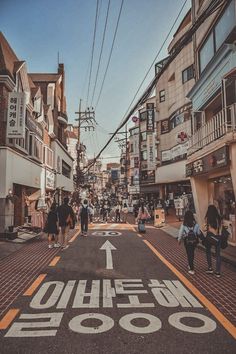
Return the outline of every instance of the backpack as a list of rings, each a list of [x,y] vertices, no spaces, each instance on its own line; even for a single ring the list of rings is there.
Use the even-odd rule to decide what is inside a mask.
[[[227,248],[228,244],[228,239],[230,234],[225,226],[222,226],[221,236],[220,241],[221,239],[221,248],[223,249]]]
[[[82,206],[80,217],[83,218],[89,217],[88,216],[88,207],[86,207]]]
[[[184,238],[186,244],[189,245],[196,246],[198,243],[199,242],[197,234],[194,231],[194,226],[193,228],[189,228],[188,234],[186,235],[185,240]]]

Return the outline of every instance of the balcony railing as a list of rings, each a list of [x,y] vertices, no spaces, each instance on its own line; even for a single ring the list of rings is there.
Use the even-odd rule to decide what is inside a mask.
[[[227,107],[227,109],[221,111],[212,118],[205,124],[194,134],[192,136],[189,141],[188,155],[190,155],[201,149],[207,145],[217,140],[225,135],[230,132],[236,130],[236,102],[232,105]]]

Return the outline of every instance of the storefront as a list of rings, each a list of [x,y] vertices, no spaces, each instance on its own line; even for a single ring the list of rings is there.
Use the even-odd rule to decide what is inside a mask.
[[[230,233],[229,243],[236,246],[236,234],[235,223],[236,209],[235,198],[234,171],[232,167],[232,146],[226,145],[186,165],[186,175],[190,177],[192,188],[194,192],[194,198],[198,221],[202,224],[204,220],[205,213],[209,204],[214,204],[218,209]]]

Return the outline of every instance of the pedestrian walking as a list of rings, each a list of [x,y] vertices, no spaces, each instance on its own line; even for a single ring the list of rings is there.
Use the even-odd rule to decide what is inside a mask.
[[[184,219],[179,231],[178,241],[179,245],[183,239],[187,255],[188,263],[189,270],[188,271],[189,274],[193,275],[195,274],[194,265],[194,257],[195,249],[199,241],[199,237],[201,234],[200,228],[198,224],[196,222],[193,214],[191,210],[187,210],[184,216]]]
[[[80,207],[79,211],[78,216],[80,220],[81,226],[81,236],[87,236],[88,229],[88,225],[89,219],[91,212],[90,214],[90,209],[88,205],[88,201],[86,200],[84,200],[81,207]]]
[[[128,208],[127,204],[125,202],[122,209],[122,214],[123,222],[126,223],[127,222]]]
[[[213,273],[212,260],[211,250],[212,246],[215,247],[216,263],[216,270],[215,274],[218,279],[221,275],[221,256],[220,252],[221,248],[221,239],[222,223],[222,219],[217,209],[214,205],[209,205],[205,216],[205,224],[202,230],[206,232],[206,237],[203,243],[205,245],[206,251],[206,255],[208,267],[206,273],[211,274]]]
[[[116,207],[115,208],[115,222],[120,222],[121,214],[121,207],[120,203],[117,203]]]
[[[140,232],[145,232],[145,224],[147,220],[151,218],[150,213],[149,215],[148,209],[144,206],[144,202],[142,200],[141,205],[139,208],[137,219],[138,224],[138,228]]]
[[[58,242],[59,227],[58,222],[58,217],[56,209],[56,203],[52,203],[47,219],[46,224],[44,230],[48,235],[48,248],[59,247],[60,247],[60,244]]]
[[[75,218],[74,213],[72,207],[68,205],[69,203],[69,198],[65,197],[63,201],[63,204],[59,206],[57,211],[59,220],[60,234],[60,244],[62,245],[63,249],[67,249],[69,247],[68,244],[68,235],[70,228],[73,228],[75,224]]]

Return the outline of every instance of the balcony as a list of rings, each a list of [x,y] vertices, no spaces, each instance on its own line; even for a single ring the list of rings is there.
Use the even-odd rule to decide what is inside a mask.
[[[195,133],[191,137],[189,141],[188,156],[189,156],[208,145],[229,133],[236,130],[236,102],[214,116]]]
[[[68,119],[67,114],[60,111],[58,113],[58,120],[61,124],[66,125],[68,124]]]

